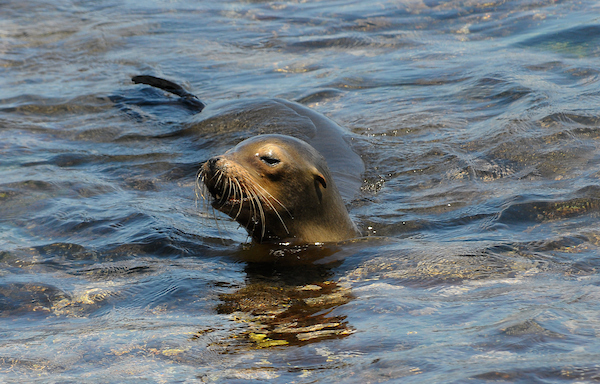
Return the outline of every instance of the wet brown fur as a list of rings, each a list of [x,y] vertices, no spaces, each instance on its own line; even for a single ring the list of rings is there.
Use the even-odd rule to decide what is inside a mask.
[[[213,158],[204,163],[199,173],[199,183],[203,183],[212,198],[213,207],[227,214],[246,228],[250,236],[259,243],[268,242],[312,243],[338,241],[355,237],[360,234],[349,216],[342,199],[332,178],[325,160],[312,146],[301,140],[286,135],[259,135],[242,142],[224,154]]]

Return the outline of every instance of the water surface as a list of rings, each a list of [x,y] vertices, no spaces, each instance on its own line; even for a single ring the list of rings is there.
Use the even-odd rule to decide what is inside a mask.
[[[4,382],[279,382],[284,383],[373,382],[595,382],[600,376],[599,302],[600,194],[600,96],[599,77],[600,9],[595,2],[545,1],[239,1],[49,2],[24,0],[3,3],[0,25],[0,374]],[[216,220],[195,196],[196,172],[201,162],[244,137],[247,133],[176,135],[191,118],[191,112],[166,93],[130,83],[131,75],[150,74],[178,81],[210,105],[245,97],[282,97],[309,106],[345,127],[366,167],[362,188],[347,207],[366,236],[358,241],[299,250],[323,255],[331,263],[300,266],[260,265],[240,261],[249,252],[246,233],[228,219]]]

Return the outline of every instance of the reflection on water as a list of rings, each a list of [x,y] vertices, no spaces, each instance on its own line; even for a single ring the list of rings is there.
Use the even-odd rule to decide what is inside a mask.
[[[339,1],[293,2],[111,2],[99,4],[63,0],[4,3],[0,26],[0,372],[4,381],[166,382],[185,381],[226,382],[503,382],[596,381],[598,376],[599,214],[598,7],[594,2],[542,1],[381,1],[376,3]],[[249,247],[244,229],[202,207],[195,190],[198,165],[245,138],[272,128],[291,129],[294,115],[276,115],[268,107],[271,98],[296,100],[344,126],[350,146],[366,163],[361,185],[347,195],[349,210],[366,237],[343,243],[284,249]],[[198,116],[173,96],[129,81],[140,73],[176,79],[208,105]],[[262,108],[243,100],[263,100]],[[353,167],[340,175],[363,172]]]
[[[250,264],[246,270],[248,276],[244,287],[234,292],[221,295],[221,302],[217,307],[217,312],[223,314],[233,314],[236,321],[248,324],[244,333],[248,339],[254,342],[260,347],[268,347],[278,345],[296,345],[302,342],[316,342],[324,339],[344,337],[354,333],[345,320],[346,316],[330,314],[334,309],[350,301],[351,297],[350,289],[327,279],[334,277],[327,267],[310,266],[299,271],[295,268],[275,270],[268,265]]]

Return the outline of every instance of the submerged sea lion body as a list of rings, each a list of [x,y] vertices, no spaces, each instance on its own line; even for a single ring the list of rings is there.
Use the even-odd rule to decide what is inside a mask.
[[[353,238],[360,234],[347,212],[344,203],[355,197],[362,182],[363,162],[346,142],[344,130],[326,117],[300,104],[282,99],[251,99],[217,103],[206,107],[196,97],[170,81],[147,76],[133,77],[134,82],[147,84],[181,96],[183,101],[203,113],[195,115],[182,134],[201,134],[215,146],[236,145],[232,149],[203,163],[200,173],[201,178],[212,197],[214,207],[230,216],[243,225],[256,242],[272,242],[309,243],[337,241]]]

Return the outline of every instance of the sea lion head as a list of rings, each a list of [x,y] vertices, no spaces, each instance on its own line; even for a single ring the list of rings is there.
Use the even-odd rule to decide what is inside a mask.
[[[223,155],[211,158],[202,165],[199,178],[203,183],[213,199],[212,206],[218,210],[227,214],[247,229],[248,232],[256,242],[280,242],[309,243],[342,240],[357,236],[358,232],[356,227],[349,217],[323,156],[307,143],[291,136],[271,134],[256,136],[243,141]]]

